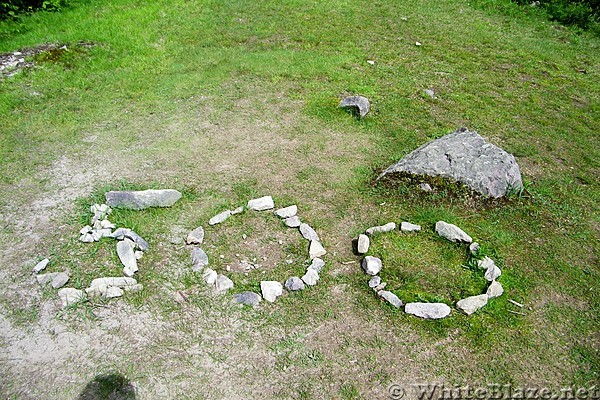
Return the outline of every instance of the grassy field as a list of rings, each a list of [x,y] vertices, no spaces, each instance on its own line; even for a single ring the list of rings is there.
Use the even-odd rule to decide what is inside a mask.
[[[0,21],[0,54],[52,42],[68,49],[35,56],[35,67],[0,79],[0,279],[0,397],[12,399],[76,399],[88,383],[105,373],[120,373],[137,388],[139,398],[237,399],[242,398],[386,399],[391,384],[405,385],[411,399],[411,384],[482,385],[487,384],[589,387],[600,380],[599,214],[600,39],[505,7],[499,9],[486,2],[415,0],[358,2],[342,1],[161,1],[103,0],[79,3],[59,13],[38,13],[14,22]],[[78,231],[89,219],[88,205],[102,201],[106,189],[176,188],[185,194],[173,208],[137,212],[116,210],[110,220],[140,233],[152,246],[136,274],[145,291],[122,299],[60,310],[55,290],[40,289],[29,272],[34,262],[49,256],[49,271],[70,270],[72,287],[85,288],[95,277],[120,274],[121,269],[112,240],[91,245],[78,242]],[[374,182],[381,171],[419,145],[465,126],[517,156],[527,190],[504,201],[486,200],[444,183],[428,194],[405,182]],[[283,281],[291,274],[301,274],[306,264],[306,242],[272,215],[245,212],[216,227],[207,227],[209,217],[262,195],[272,195],[278,207],[297,203],[302,219],[315,227],[328,251],[320,285],[253,309],[234,306],[231,294],[215,296],[192,271],[184,235],[200,224],[207,228],[206,250],[215,269],[222,272],[242,258],[263,260],[263,271],[228,273],[237,285],[233,291],[255,290],[263,278]],[[372,225],[407,220],[425,227],[420,235],[391,234],[374,238],[370,254],[382,257],[387,287],[406,301],[454,301],[485,289],[481,274],[463,267],[468,261],[465,249],[438,238],[433,225],[440,219],[457,224],[478,241],[500,266],[505,294],[471,317],[454,310],[448,319],[424,322],[380,301],[372,292],[352,250],[352,239]],[[372,112],[361,121],[335,106],[347,94],[366,95],[372,102]],[[424,89],[434,89],[435,99],[425,95]],[[515,308],[509,298],[526,306]]]

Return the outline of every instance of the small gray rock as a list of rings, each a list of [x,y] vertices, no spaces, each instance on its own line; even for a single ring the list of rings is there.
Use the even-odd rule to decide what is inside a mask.
[[[204,230],[202,226],[199,226],[188,234],[186,240],[187,245],[194,244],[202,244],[204,239],[205,234]]]
[[[277,297],[281,296],[283,293],[283,287],[280,282],[274,281],[260,281],[261,292],[263,297],[266,301],[273,302],[275,301]]]
[[[405,305],[405,312],[409,314],[414,315],[421,318],[428,319],[441,319],[446,317],[450,314],[451,310],[449,306],[443,303],[428,303],[416,302],[414,303],[409,303]]]
[[[274,214],[283,219],[291,218],[297,214],[297,208],[296,204],[291,206],[279,209]]]
[[[469,246],[469,250],[472,255],[477,255],[480,249],[480,245],[476,242],[472,242]]]
[[[117,253],[120,260],[124,267],[128,270],[132,272],[137,272],[138,268],[137,265],[137,259],[136,259],[133,247],[134,247],[134,242],[127,238],[122,241],[117,242]],[[132,276],[127,274],[125,275]]]
[[[368,284],[370,288],[374,288],[378,287],[381,283],[381,279],[380,276],[374,276],[369,280]]]
[[[492,281],[487,290],[486,293],[489,299],[499,297],[503,294],[504,291],[502,286],[498,281],[494,280],[495,281]]]
[[[427,183],[421,183],[419,186],[421,190],[427,192],[431,192],[433,190],[431,186]]]
[[[387,285],[387,283],[385,282],[381,282],[379,285],[374,288],[373,288],[375,292],[378,292],[384,289]]]
[[[117,228],[110,236],[119,240],[126,238],[128,238],[134,242],[136,246],[135,247],[142,251],[147,251],[150,247],[147,241],[142,238],[142,237],[132,230],[127,228]]]
[[[41,261],[35,265],[32,271],[37,274],[38,273],[45,269],[49,262],[49,260],[50,259],[46,258],[45,259]]]
[[[203,274],[203,280],[204,280],[206,284],[211,285],[215,284],[218,276],[217,272],[208,267],[204,269]]]
[[[239,293],[234,295],[234,302],[253,307],[258,305],[262,300],[261,296],[253,292],[247,291],[243,291],[245,292]]]
[[[301,278],[303,282],[310,286],[312,286],[316,285],[319,279],[319,276],[317,272],[313,269],[308,268],[306,272]]]
[[[306,268],[308,269],[312,269],[316,271],[318,273],[320,273],[322,269],[325,265],[325,262],[320,258],[319,257],[315,257],[314,259],[313,257],[311,264]]]
[[[372,276],[376,275],[381,271],[382,267],[382,262],[379,258],[371,256],[365,256],[362,262],[362,266],[363,270],[369,275],[373,275]]]
[[[436,231],[440,236],[445,238],[453,242],[472,243],[472,238],[462,230],[454,224],[450,224],[443,221],[438,221],[435,226]]]
[[[107,204],[112,207],[122,208],[136,210],[140,210],[151,207],[170,207],[182,197],[182,195],[179,191],[170,189],[165,189],[163,190],[126,191],[110,191],[105,194]]]
[[[262,211],[272,209],[274,208],[274,202],[271,196],[266,196],[259,198],[250,200],[247,205],[248,209],[256,211]]]
[[[302,224],[300,218],[297,216],[292,216],[294,217],[286,218],[284,222],[286,226],[291,227],[289,228],[294,228],[298,227]]]
[[[63,287],[69,280],[70,279],[68,274],[64,272],[60,272],[52,276],[52,286],[55,290],[56,289]]]
[[[367,229],[366,232],[367,235],[372,235],[378,233],[384,233],[392,231],[396,229],[396,225],[394,222],[390,222],[386,224],[385,225],[372,227]]]
[[[313,241],[314,240],[319,241],[319,238],[315,230],[307,224],[306,223],[302,223],[299,227],[300,232],[305,239],[309,241]]]
[[[234,285],[233,281],[224,275],[220,274],[219,276],[218,274],[215,284],[215,288],[218,293],[224,293],[230,289],[234,287]]]
[[[370,245],[370,241],[368,236],[364,234],[360,234],[357,241],[357,250],[359,254],[363,254],[367,253]]]
[[[488,300],[488,294],[481,294],[483,295],[472,296],[459,300],[456,304],[457,308],[464,312],[468,315],[472,314],[487,304]]]
[[[301,278],[297,277],[291,277],[286,280],[285,285],[286,289],[292,291],[296,291],[305,289],[305,285]]]
[[[58,295],[62,302],[63,307],[68,307],[66,306],[72,305],[85,300],[86,296],[82,290],[71,288],[63,288],[58,291]]]
[[[231,215],[231,211],[230,210],[226,210],[212,217],[209,221],[209,225],[214,225],[219,224],[223,222],[228,219]]]
[[[311,260],[315,258],[324,256],[327,252],[326,251],[320,242],[316,240],[312,240],[310,243],[309,250],[309,255],[311,259]]]
[[[378,295],[383,298],[395,307],[400,308],[403,304],[403,302],[393,293],[389,291],[382,290],[378,292]]]
[[[205,267],[209,265],[209,260],[207,255],[202,249],[198,247],[194,247],[191,252],[192,265],[192,269],[195,273],[201,270]]]
[[[338,107],[343,108],[347,108],[353,110],[353,112],[361,118],[366,116],[370,110],[370,104],[369,100],[365,97],[361,96],[350,96],[341,100]]]
[[[433,90],[429,89],[425,89],[424,92],[426,95],[433,99],[435,98],[435,94]]]
[[[124,292],[121,288],[114,286],[112,286],[107,288],[103,295],[103,297],[107,299],[119,297],[123,296]]]
[[[501,272],[500,268],[496,266],[494,261],[490,258],[486,256],[484,259],[478,261],[478,266],[486,271],[484,275],[486,280],[490,282],[494,281],[496,279],[501,276]]]
[[[401,231],[406,232],[416,232],[421,231],[421,227],[420,225],[416,225],[408,222],[402,222],[400,228]]]
[[[244,206],[241,206],[231,211],[231,215],[236,215],[242,213],[244,210]]]

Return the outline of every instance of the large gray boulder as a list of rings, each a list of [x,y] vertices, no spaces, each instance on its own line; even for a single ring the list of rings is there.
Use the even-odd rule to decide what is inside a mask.
[[[170,207],[183,196],[179,191],[171,189],[165,189],[163,190],[126,191],[110,191],[105,194],[107,204],[112,207],[136,210],[140,210],[151,207]]]
[[[413,151],[398,162],[385,170],[378,178],[394,173],[407,173],[417,175],[438,176],[455,179],[467,185],[475,191],[489,197],[498,198],[506,195],[512,191],[524,188],[519,167],[513,155],[488,142],[475,131],[471,132],[466,128],[461,128],[456,131],[441,138],[429,142]]]

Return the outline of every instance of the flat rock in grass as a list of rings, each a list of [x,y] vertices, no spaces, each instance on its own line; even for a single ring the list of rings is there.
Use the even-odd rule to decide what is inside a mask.
[[[394,306],[394,307],[399,308],[403,305],[403,302],[393,293],[389,291],[383,290],[382,290],[378,292],[378,295]]]
[[[451,310],[447,304],[441,303],[428,303],[416,302],[406,304],[404,311],[409,314],[414,315],[421,318],[428,319],[441,319],[446,317],[450,314]]]
[[[310,243],[309,250],[309,255],[311,259],[324,256],[327,252],[326,251],[320,242],[316,240],[312,240]]]
[[[209,265],[209,260],[207,254],[199,247],[194,247],[191,252],[192,265],[192,269],[195,273],[201,270],[205,267]]]
[[[296,215],[297,213],[297,208],[296,204],[291,206],[279,209],[275,211],[275,215],[283,219],[290,218]]]
[[[32,268],[33,273],[38,273],[45,269],[46,267],[49,263],[49,259],[45,258],[45,259],[36,264],[33,269]]]
[[[362,267],[365,272],[366,273],[373,276],[378,274],[381,271],[382,267],[382,263],[381,259],[371,256],[365,256],[362,262]]]
[[[320,273],[322,269],[325,265],[325,261],[318,257],[314,257],[316,258],[313,258],[311,264],[306,268],[308,269],[312,269],[316,271],[318,273]]]
[[[95,287],[103,285],[107,287],[114,286],[118,287],[123,288],[127,286],[133,286],[137,284],[136,279],[128,277],[104,277],[102,278],[98,278],[91,281],[90,287]]]
[[[204,280],[206,284],[211,285],[215,284],[218,275],[217,272],[208,267],[204,269],[203,274],[203,280]]]
[[[127,238],[122,241],[117,241],[117,254],[121,262],[126,269],[132,272],[137,272],[138,269],[137,264],[137,260],[135,256],[134,247],[134,242]],[[127,274],[125,275],[132,276]]]
[[[405,222],[401,222],[400,230],[404,232],[416,232],[421,231],[421,226],[419,225],[413,224],[409,222],[403,221]]]
[[[277,297],[281,296],[283,293],[283,287],[280,282],[274,281],[260,281],[261,292],[263,297],[266,301],[273,302],[275,301]]]
[[[367,229],[366,232],[367,235],[372,235],[378,233],[384,233],[392,231],[396,229],[396,225],[394,222],[390,222],[386,224],[385,225],[372,227]]]
[[[375,288],[377,287],[381,284],[381,280],[382,281],[380,276],[374,276],[369,280],[368,284],[370,288]]]
[[[302,224],[300,218],[297,216],[292,216],[294,217],[286,218],[284,222],[287,227],[294,228],[298,227]]]
[[[110,191],[105,194],[107,204],[112,207],[136,210],[140,210],[152,207],[170,207],[182,197],[182,195],[179,191],[171,189],[165,189],[161,190],[127,191]]]
[[[501,272],[500,268],[495,265],[494,266],[486,270],[484,276],[487,281],[491,282],[495,280],[499,277],[501,276]]]
[[[309,241],[313,241],[314,240],[319,241],[319,238],[315,230],[307,224],[306,223],[302,223],[299,227],[300,232],[305,239]]]
[[[286,289],[292,291],[296,291],[305,289],[305,285],[301,278],[297,277],[291,277],[286,280],[285,285]]]
[[[51,283],[53,288],[56,289],[63,287],[69,280],[70,279],[68,274],[64,272],[59,272],[52,276],[52,278]]]
[[[363,254],[367,253],[370,245],[370,241],[368,236],[364,234],[360,234],[357,241],[357,250],[359,254]]]
[[[472,296],[459,300],[456,304],[457,308],[464,312],[468,315],[472,314],[487,304],[488,300],[488,294],[481,294],[483,295]]]
[[[119,240],[123,240],[124,238],[128,238],[134,242],[136,248],[142,251],[147,251],[150,247],[147,241],[144,239],[134,231],[130,229],[126,228],[118,228],[109,236]]]
[[[472,242],[469,246],[469,250],[472,255],[477,255],[480,249],[480,245],[476,242]]]
[[[438,221],[435,226],[435,229],[439,236],[443,237],[453,242],[461,243],[472,243],[472,238],[457,226],[453,224],[447,223],[443,221]]]
[[[274,208],[274,202],[271,196],[266,196],[259,198],[250,200],[247,205],[248,209],[256,211],[262,211],[272,209]]]
[[[212,217],[209,221],[209,225],[214,225],[219,224],[223,222],[228,219],[231,215],[231,211],[230,210],[226,210]]]
[[[242,213],[244,211],[244,207],[242,206],[241,206],[231,211],[231,215],[236,215]]]
[[[319,276],[317,272],[313,269],[308,268],[306,272],[302,277],[301,280],[307,285],[312,286],[316,285],[319,279]]]
[[[223,293],[234,287],[234,285],[233,281],[224,275],[220,274],[219,276],[218,274],[215,284],[215,288],[218,293]]]
[[[256,293],[248,291],[243,291],[245,292],[239,293],[234,295],[234,302],[249,306],[255,306],[259,304],[262,300],[261,296]]]
[[[361,118],[366,116],[370,110],[370,104],[369,100],[365,97],[361,96],[348,96],[340,101],[338,107],[343,108],[349,109]]]
[[[202,226],[200,226],[193,230],[187,235],[186,242],[188,245],[193,244],[202,244],[204,239],[205,234],[204,230]]]
[[[112,286],[107,288],[103,295],[103,297],[107,299],[119,297],[123,296],[124,292],[121,288],[114,286]]]
[[[465,128],[460,129],[441,138],[433,140],[418,148],[385,170],[378,178],[379,179],[388,174],[399,173],[407,173],[415,175],[439,176],[456,180],[465,184],[475,191],[489,197],[498,198],[523,188],[523,184],[519,167],[513,155],[488,142],[476,132],[472,132]]]
[[[72,305],[85,300],[86,296],[84,292],[80,290],[72,288],[63,288],[58,291],[58,295],[62,302],[63,307],[68,307],[66,306]]]
[[[494,280],[495,281],[492,281],[488,288],[486,292],[486,294],[490,299],[493,298],[500,297],[503,293],[504,291],[502,286],[499,282]]]

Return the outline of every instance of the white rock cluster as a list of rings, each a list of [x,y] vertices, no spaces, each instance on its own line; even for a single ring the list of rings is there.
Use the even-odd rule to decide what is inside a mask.
[[[487,304],[488,300],[503,295],[503,287],[496,279],[501,275],[501,271],[492,259],[487,256],[478,261],[479,268],[483,269],[485,279],[490,282],[486,293],[461,299],[456,303],[456,307],[468,315],[472,314]],[[361,265],[365,273],[371,277],[368,282],[369,287],[373,289],[378,295],[396,308],[400,308],[404,303],[393,293],[383,289],[387,286],[378,275],[383,267],[382,259],[367,254],[362,260]],[[472,256],[477,256],[480,248],[479,244],[473,241],[471,237],[455,225],[442,221],[438,221],[435,226],[435,230],[440,236],[457,243],[465,243],[469,245],[469,251]],[[407,303],[404,309],[406,313],[427,319],[439,319],[447,317],[451,311],[450,307],[444,303]],[[370,244],[369,235],[394,231],[397,223],[390,222],[384,225],[368,228],[364,234],[360,234],[357,240],[357,252],[362,255],[369,252]],[[400,225],[400,232],[421,232],[421,226],[404,221]]]
[[[91,225],[87,225],[80,230],[80,236],[79,240],[85,243],[97,242],[104,237],[110,237],[115,226],[108,219],[108,215],[110,215],[112,211],[108,205],[104,204],[95,204],[90,207],[90,211],[92,212]]]
[[[287,279],[283,284],[277,281],[269,281],[265,280],[260,282],[262,298],[269,302],[273,302],[284,293],[284,287],[289,291],[296,291],[303,290],[307,286],[315,286],[320,279],[319,275],[326,263],[321,258],[327,253],[317,233],[310,225],[303,223],[297,214],[298,208],[295,204],[275,210],[274,214],[280,218],[288,228],[297,228],[300,234],[309,242],[308,253],[311,263],[306,269],[302,277],[294,276]],[[203,243],[205,233],[201,226],[189,233],[186,243],[194,245],[192,252],[192,260],[193,270],[201,273],[206,284],[213,286],[217,292],[224,293],[235,286],[233,282],[224,275],[220,275],[209,267],[209,257],[198,245]],[[258,211],[274,210],[275,206],[272,196],[265,196],[260,198],[249,200],[246,206],[247,210]],[[235,301],[242,304],[253,306],[259,305],[261,297],[251,292],[244,292],[234,295]],[[244,209],[243,205],[232,211],[226,210],[216,215],[209,220],[209,225],[216,225],[223,222],[233,215],[241,213]],[[245,267],[248,270],[256,267],[253,263],[243,262],[251,267]]]

